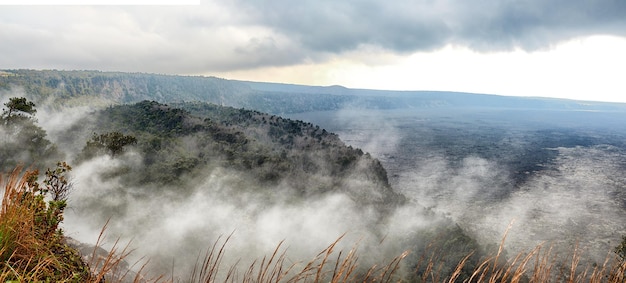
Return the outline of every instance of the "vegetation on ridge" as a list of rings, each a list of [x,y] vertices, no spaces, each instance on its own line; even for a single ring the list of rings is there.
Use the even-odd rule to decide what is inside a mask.
[[[46,171],[45,180],[41,183],[37,182],[38,170],[27,171],[21,175],[22,168],[17,167],[4,183],[4,193],[0,218],[0,257],[2,261],[2,267],[0,271],[0,280],[7,282],[14,280],[21,282],[86,282],[91,276],[90,270],[76,251],[65,244],[62,231],[58,226],[63,219],[63,212],[66,206],[66,199],[71,187],[64,173],[72,169],[65,163],[59,163],[56,169]],[[50,200],[46,202],[48,195]]]
[[[35,104],[23,97],[13,97],[5,104],[0,119],[0,169],[4,172],[11,170],[20,164],[30,164],[36,162],[47,165],[52,165],[51,160],[57,160],[62,159],[61,155],[55,145],[47,139],[46,131],[37,125]]]
[[[113,106],[95,113],[79,124],[88,125],[79,133],[96,132],[84,147],[78,161],[97,155],[98,148],[107,148],[113,156],[116,151],[111,148],[112,141],[117,141],[121,151],[123,145],[141,153],[143,161],[119,176],[130,186],[153,184],[174,184],[182,181],[181,176],[193,177],[219,167],[229,168],[255,180],[256,187],[270,189],[281,183],[286,183],[303,197],[333,191],[344,191],[364,204],[375,204],[381,206],[393,206],[402,202],[402,197],[391,189],[384,169],[379,161],[357,149],[345,145],[337,136],[309,123],[290,120],[256,111],[237,109],[202,103],[186,103],[170,106],[154,102],[145,101],[132,105]],[[359,188],[351,188],[347,179],[364,179]],[[380,198],[372,198],[371,191],[380,192]]]
[[[0,76],[0,90],[5,89],[23,88],[26,92],[34,96],[35,102],[46,101],[55,107],[66,106],[92,105],[104,106],[112,104],[134,103],[146,100],[152,100],[165,103],[188,101],[204,101],[226,106],[252,108],[275,114],[319,110],[338,109],[353,100],[353,96],[327,94],[311,95],[294,95],[277,92],[271,92],[255,90],[245,83],[212,77],[190,76],[176,76],[136,73],[106,72],[97,71],[17,70],[5,70],[10,75]]]

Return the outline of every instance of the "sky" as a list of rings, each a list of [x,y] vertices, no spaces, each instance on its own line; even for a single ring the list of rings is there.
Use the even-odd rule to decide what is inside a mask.
[[[200,0],[200,5],[112,5],[73,6],[3,5],[8,0],[0,0],[0,69],[38,69],[123,71],[186,75],[202,75],[233,79],[315,85],[341,85],[352,88],[400,90],[433,90],[458,91],[504,95],[553,97],[586,100],[626,102],[626,80],[622,78],[626,68],[626,0],[400,0],[301,0],[297,1],[279,0],[252,1],[238,0]]]

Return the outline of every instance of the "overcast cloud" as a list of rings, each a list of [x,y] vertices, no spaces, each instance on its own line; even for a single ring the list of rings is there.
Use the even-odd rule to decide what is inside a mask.
[[[484,51],[508,49],[518,47],[525,49],[543,48],[562,40],[572,37],[599,33],[625,35],[626,2],[606,0],[596,1],[542,1],[538,0],[522,1],[496,1],[492,0],[470,1],[414,1],[404,0],[391,2],[375,0],[325,1],[299,1],[296,7],[288,1],[255,2],[238,0],[243,13],[250,15],[255,24],[259,23],[291,38],[309,50],[321,52],[337,52],[355,49],[362,45],[376,45],[398,52],[410,52],[441,47],[449,43],[465,45]]]
[[[392,53],[400,54],[437,49],[450,44],[468,47],[481,52],[499,51],[517,48],[532,50],[548,48],[558,42],[576,37],[597,34],[626,35],[626,2],[620,0],[576,1],[557,0],[499,1],[493,0],[471,1],[416,1],[402,0],[391,2],[378,0],[322,1],[247,1],[206,1],[200,6],[162,7],[135,6],[131,7],[52,7],[48,6],[26,7],[4,6],[0,12],[0,53],[9,55],[0,57],[0,65],[6,68],[104,69],[188,74],[324,61],[330,56],[369,47],[380,48]]]
[[[300,1],[274,0],[263,1],[218,0],[204,2],[199,6],[0,6],[0,68],[67,69],[88,69],[190,75],[213,75],[233,79],[324,85],[337,84],[360,88],[453,90],[511,95],[567,97],[577,99],[621,101],[624,89],[621,79],[615,77],[626,58],[610,48],[626,44],[626,2],[622,0],[523,0],[476,0],[398,0],[393,2],[378,0],[304,0]],[[545,55],[574,64],[574,68],[545,59]],[[576,51],[567,53],[569,49],[560,47],[573,42]],[[520,52],[539,55],[520,60]],[[583,40],[596,36],[592,44]],[[549,75],[532,75],[547,70]],[[590,91],[607,96],[602,98]]]

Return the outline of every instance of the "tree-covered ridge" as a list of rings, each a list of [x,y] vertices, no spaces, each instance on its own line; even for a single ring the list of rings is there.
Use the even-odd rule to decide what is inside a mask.
[[[0,88],[9,89],[16,86],[24,88],[26,92],[40,98],[51,98],[62,105],[78,101],[84,96],[111,103],[124,103],[135,102],[147,99],[157,101],[208,100],[219,99],[222,95],[240,92],[246,88],[235,84],[223,83],[224,80],[212,77],[173,76],[138,73],[105,72],[95,71],[66,71],[46,70],[42,71],[28,70],[6,70],[6,76],[0,76]]]
[[[216,168],[227,168],[241,172],[242,176],[248,176],[258,187],[270,189],[280,184],[293,188],[295,193],[303,197],[333,191],[344,191],[359,202],[384,206],[393,206],[404,199],[392,190],[387,179],[386,172],[379,161],[357,149],[345,145],[337,136],[309,123],[290,120],[256,111],[233,108],[204,103],[183,103],[170,106],[151,101],[144,101],[136,104],[112,106],[98,112],[91,118],[95,124],[92,129],[99,133],[115,132],[136,137],[137,143],[136,148],[143,158],[141,167],[129,168],[126,181],[134,185],[151,183],[156,184],[173,184],[181,182],[186,177],[193,177]]]
[[[95,105],[105,106],[110,104],[131,103],[148,100],[166,103],[188,101],[204,101],[226,106],[241,107],[272,113],[287,113],[319,110],[338,109],[353,99],[348,96],[326,94],[304,95],[289,94],[278,92],[270,92],[255,90],[243,82],[232,81],[213,77],[160,75],[155,74],[89,71],[25,70],[5,70],[0,77],[0,89],[9,90],[17,88],[23,88],[25,92],[33,96],[35,102],[42,101],[53,102],[56,106]]]
[[[23,97],[12,97],[5,103],[0,116],[0,170],[9,171],[19,165],[28,164],[32,164],[36,162],[49,165],[51,161],[61,158],[61,154],[53,143],[49,141],[45,130],[38,126],[36,116],[36,112],[35,104]]]
[[[193,194],[197,183],[212,174],[237,176],[215,194],[227,194],[230,201],[246,200],[252,194],[260,207],[251,208],[244,204],[237,205],[244,210],[253,209],[252,215],[274,205],[312,203],[317,199],[338,194],[347,196],[362,212],[372,225],[384,225],[397,209],[407,202],[403,196],[392,189],[388,182],[386,172],[379,161],[358,149],[347,146],[336,135],[309,123],[284,118],[251,110],[239,109],[200,102],[171,104],[167,105],[152,101],[143,101],[135,104],[112,106],[96,112],[88,118],[88,122],[78,124],[93,124],[89,129],[96,132],[95,137],[108,133],[118,133],[122,136],[132,136],[136,138],[136,145],[129,145],[128,151],[141,158],[141,162],[136,162],[132,156],[119,156],[115,158],[130,164],[111,171],[99,172],[99,178],[119,181],[119,187],[113,190],[112,194],[133,195],[120,202],[110,203],[82,203],[78,205],[109,212],[116,211],[123,213],[139,199],[174,194],[180,197]],[[475,241],[463,234],[461,229],[446,221],[441,221],[442,227],[420,232],[419,241],[413,235],[405,237],[398,245],[421,252],[427,249],[422,240],[428,242],[438,238],[445,239],[438,248],[447,250],[454,246],[455,252],[449,254],[452,265],[465,256],[465,252],[477,248]],[[78,167],[84,162],[91,162],[87,157],[76,161]],[[417,255],[410,255],[411,264],[418,262]],[[97,159],[102,162],[109,159]]]

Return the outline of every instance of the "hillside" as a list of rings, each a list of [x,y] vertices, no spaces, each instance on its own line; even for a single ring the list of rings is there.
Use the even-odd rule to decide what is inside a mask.
[[[0,77],[0,89],[11,91],[21,90],[31,95],[31,99],[39,103],[44,102],[53,107],[68,106],[97,105],[102,106],[113,104],[138,102],[144,100],[149,100],[164,103],[191,101],[201,101],[239,108],[253,109],[276,114],[280,113],[332,109],[337,109],[353,98],[320,93],[313,96],[308,96],[259,91],[253,89],[245,83],[210,77],[174,76],[151,74],[90,71],[65,71],[47,70],[43,71],[27,70],[5,70]]]
[[[95,228],[109,219],[117,225],[109,228],[112,233],[128,233],[139,239],[149,238],[148,232],[158,228],[161,239],[169,244],[157,253],[143,247],[147,243],[139,242],[140,250],[151,257],[156,270],[167,270],[171,255],[196,250],[222,233],[248,226],[254,227],[276,212],[282,227],[253,236],[243,230],[244,238],[267,237],[264,233],[278,233],[275,241],[268,242],[269,246],[287,238],[297,254],[323,246],[343,233],[349,232],[367,247],[387,237],[389,246],[377,247],[385,256],[371,254],[365,262],[373,262],[402,253],[406,249],[425,252],[428,246],[423,243],[446,238],[434,246],[451,251],[445,268],[450,269],[469,251],[477,248],[476,243],[451,222],[420,208],[413,212],[414,219],[398,219],[398,209],[404,211],[407,200],[390,187],[385,170],[378,161],[368,154],[344,144],[337,136],[309,123],[254,111],[197,102],[166,105],[149,101],[134,104],[113,106],[93,112],[72,124],[59,142],[66,144],[78,144],[73,139],[83,140],[104,133],[118,132],[136,138],[136,144],[126,147],[123,154],[111,159],[107,151],[92,153],[86,145],[72,162],[77,166],[78,175],[86,175],[86,179],[78,178],[77,182],[83,184],[83,191],[75,195],[71,206],[76,215],[91,215],[79,219],[69,216],[76,226]],[[156,219],[168,219],[169,214],[178,215],[179,211],[168,207],[184,207],[192,203],[206,219],[194,223],[191,230],[182,229],[175,233]],[[225,223],[210,216],[235,206],[238,212],[229,215]],[[409,230],[396,235],[388,231],[398,220]],[[318,223],[301,231],[301,226],[313,221],[310,217],[327,219],[328,223]],[[193,258],[178,259],[184,275]],[[440,223],[431,227],[414,228],[414,221]],[[406,259],[409,266],[418,263],[418,252]],[[310,236],[321,239],[312,242],[301,239]],[[199,230],[207,235],[189,238]],[[316,214],[300,214],[312,208]],[[202,201],[195,200],[200,194]]]
[[[587,110],[620,111],[626,110],[626,104],[567,100],[530,97],[515,97],[455,92],[431,91],[396,91],[351,89],[339,86],[324,87],[240,81],[198,76],[177,76],[153,74],[91,71],[23,70],[0,70],[0,90],[13,91],[21,90],[30,95],[32,100],[39,104],[44,103],[53,107],[88,105],[106,106],[111,104],[139,102],[145,100],[167,103],[190,101],[200,101],[213,103],[219,105],[250,109],[273,114],[297,113],[313,111],[336,110],[346,108],[371,109],[439,109],[476,107],[485,108]]]
[[[127,186],[135,186],[183,184],[185,179],[197,178],[217,168],[228,168],[247,178],[260,189],[269,190],[280,185],[290,187],[298,197],[306,198],[315,195],[336,191],[344,192],[363,205],[374,205],[382,207],[393,207],[402,203],[403,198],[390,187],[385,170],[378,161],[360,150],[345,145],[337,136],[309,123],[290,120],[256,111],[231,108],[204,103],[181,103],[170,106],[154,102],[144,101],[135,104],[114,106],[94,113],[82,121],[78,121],[76,125],[90,125],[82,129],[72,128],[74,132],[118,132],[136,137],[138,142],[134,149],[142,158],[141,165],[132,167],[121,176]],[[351,180],[360,180],[358,187],[351,184]]]

